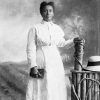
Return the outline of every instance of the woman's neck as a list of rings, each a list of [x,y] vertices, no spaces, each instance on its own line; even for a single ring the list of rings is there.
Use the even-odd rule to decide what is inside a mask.
[[[52,22],[52,20],[47,20],[43,19],[43,21],[48,22]]]

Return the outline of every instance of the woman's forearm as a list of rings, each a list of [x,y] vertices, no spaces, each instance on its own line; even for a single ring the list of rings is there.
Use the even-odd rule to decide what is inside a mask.
[[[65,40],[66,39],[61,39],[58,44],[58,47],[64,47],[65,46],[69,48],[73,46],[73,39]]]

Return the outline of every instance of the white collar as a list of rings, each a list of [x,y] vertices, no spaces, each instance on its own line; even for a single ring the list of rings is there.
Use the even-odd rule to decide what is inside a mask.
[[[53,25],[53,22],[51,21],[48,22],[43,20],[42,21],[41,23],[44,24],[49,24]]]

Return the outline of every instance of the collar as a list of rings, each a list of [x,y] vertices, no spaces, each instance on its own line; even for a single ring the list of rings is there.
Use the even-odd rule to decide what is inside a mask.
[[[45,24],[50,25],[48,24],[53,25],[53,22],[51,21],[47,22],[47,21],[42,20],[42,22],[40,23]]]

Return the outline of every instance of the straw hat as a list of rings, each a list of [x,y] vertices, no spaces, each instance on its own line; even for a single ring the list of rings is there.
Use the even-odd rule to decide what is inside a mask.
[[[92,56],[90,57],[89,58],[88,63],[86,69],[85,67],[86,70],[95,71],[100,71],[100,56]]]

